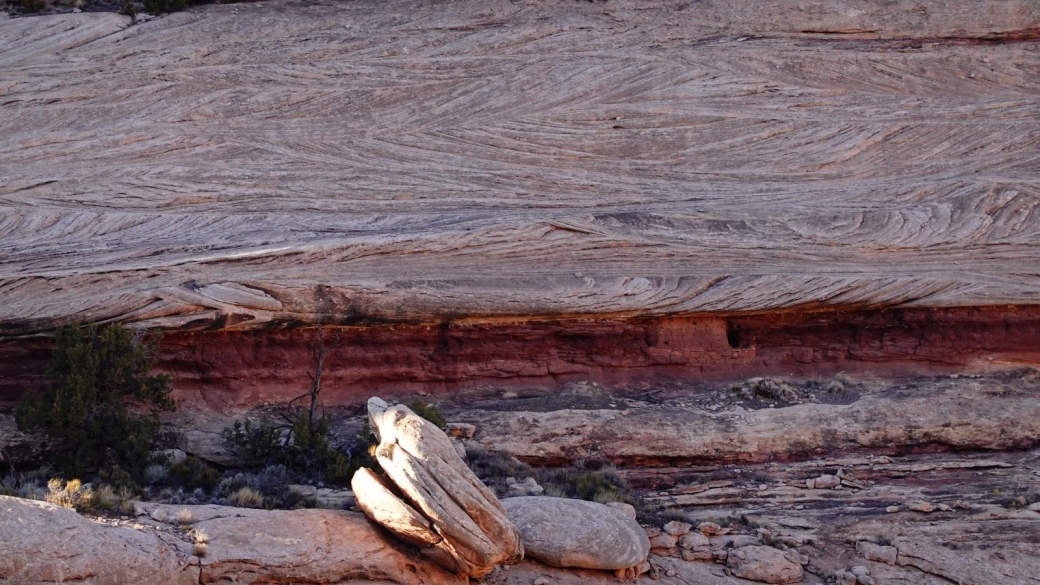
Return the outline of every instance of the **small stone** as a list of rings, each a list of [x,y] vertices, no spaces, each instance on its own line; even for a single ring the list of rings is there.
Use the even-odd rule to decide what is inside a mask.
[[[630,504],[622,502],[609,502],[605,504],[609,507],[617,509],[621,511],[626,515],[633,519],[636,519],[637,515],[635,508]]]
[[[956,509],[971,510],[972,506],[970,502],[962,501],[963,500],[958,500],[954,503],[953,507]]]
[[[717,535],[722,533],[721,526],[715,523],[711,522],[704,522],[699,524],[697,528],[698,531],[707,536]]]
[[[825,474],[815,478],[815,489],[830,489],[840,487],[841,481],[837,476]]]
[[[691,531],[680,539],[678,545],[685,550],[695,550],[708,549],[710,545],[709,538],[697,531]]]
[[[476,425],[465,423],[447,423],[446,428],[446,434],[450,437],[456,437],[468,439],[473,438],[476,430]]]
[[[916,501],[908,504],[907,507],[910,510],[919,512],[924,513],[930,513],[936,510],[936,506],[930,503],[922,501]]]
[[[857,550],[861,556],[870,561],[882,562],[891,565],[895,565],[898,557],[898,552],[896,548],[892,546],[885,546],[867,541],[859,541],[857,544]]]
[[[850,567],[849,571],[858,578],[865,576],[869,576],[870,572],[867,567],[860,565]]]
[[[843,569],[835,573],[836,580],[838,585],[857,585],[858,580],[856,576],[850,572]]]
[[[540,577],[533,582],[533,585],[550,585],[550,580],[544,577]]]
[[[1035,503],[1031,504],[1025,508],[1030,511],[1039,512],[1040,512],[1040,502]],[[970,504],[965,504],[969,507],[965,508],[966,509],[970,509]]]
[[[896,513],[900,510],[899,506],[898,506],[892,505],[894,506],[889,506],[884,509],[888,513]]]
[[[669,577],[675,577],[679,574],[673,569],[668,569],[666,572],[666,576]]]
[[[672,521],[663,526],[664,531],[673,536],[680,537],[690,532],[692,527],[690,524],[684,522]]]
[[[706,548],[702,550],[682,550],[681,555],[682,559],[688,562],[698,562],[696,561],[704,562],[711,561],[713,557],[712,552]]]
[[[511,486],[516,484],[517,482],[516,478],[512,477],[506,477],[504,481],[507,486]]]
[[[952,510],[952,508],[948,505],[943,503],[939,503],[936,508],[942,511],[947,512]]]
[[[675,548],[677,544],[677,540],[675,536],[665,533],[661,533],[654,537],[650,538],[650,546],[652,551],[670,551]]]

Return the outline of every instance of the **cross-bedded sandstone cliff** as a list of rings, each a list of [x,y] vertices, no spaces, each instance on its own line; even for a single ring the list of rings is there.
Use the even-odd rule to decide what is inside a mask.
[[[1040,6],[1021,0],[933,4],[907,0],[882,4],[772,0],[768,2],[457,2],[452,4],[279,2],[203,7],[137,24],[111,13],[0,20],[0,333],[29,334],[66,320],[115,320],[168,327],[242,328],[287,321],[441,322],[445,319],[584,315],[615,316],[778,311],[793,308],[936,307],[1039,304],[1038,116]]]

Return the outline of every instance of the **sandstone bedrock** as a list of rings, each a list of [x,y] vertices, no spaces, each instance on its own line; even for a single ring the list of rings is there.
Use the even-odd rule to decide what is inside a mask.
[[[559,3],[468,0],[451,4],[369,1],[345,3],[281,1],[200,7],[135,24],[123,15],[90,13],[0,20],[0,334],[37,334],[60,322],[109,320],[170,328],[253,328],[288,322],[423,323],[472,318],[710,314],[833,308],[998,306],[1040,304],[1039,122],[1034,98],[1040,89],[1040,5],[1026,0],[861,3],[796,1]]]

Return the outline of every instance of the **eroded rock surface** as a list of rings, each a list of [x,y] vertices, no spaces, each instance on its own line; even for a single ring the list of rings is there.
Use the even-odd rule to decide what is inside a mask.
[[[422,553],[453,572],[466,576],[483,577],[498,564],[514,564],[524,557],[519,533],[494,494],[467,467],[444,432],[403,405],[391,406],[377,397],[368,401],[369,422],[379,441],[375,456],[390,481],[381,481],[371,472],[363,472],[356,476],[352,484],[359,506],[375,520],[406,541],[419,547]],[[402,492],[400,498],[393,490]]]

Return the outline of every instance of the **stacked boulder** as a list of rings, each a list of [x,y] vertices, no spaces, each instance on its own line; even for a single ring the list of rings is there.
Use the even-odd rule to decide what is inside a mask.
[[[357,504],[366,515],[402,541],[416,547],[421,554],[458,575],[479,578],[491,572],[497,564],[517,564],[526,554],[551,566],[611,570],[621,577],[634,577],[648,570],[649,539],[634,517],[634,509],[621,503],[610,506],[598,503],[542,496],[509,498],[502,502],[473,474],[444,432],[403,405],[391,406],[375,396],[368,401],[369,424],[379,440],[374,457],[385,473],[384,477],[368,469],[358,470],[351,482]],[[513,492],[529,494],[543,491],[534,480],[513,483],[524,488]],[[456,435],[460,424],[450,430]]]
[[[479,578],[492,571],[497,564],[515,564],[523,558],[524,551],[519,532],[496,497],[467,467],[444,432],[403,405],[391,407],[381,399],[373,397],[368,403],[370,425],[380,442],[374,455],[386,475],[382,477],[367,469],[358,470],[351,482],[358,505],[368,516],[400,539],[418,548],[422,554],[454,573]]]

